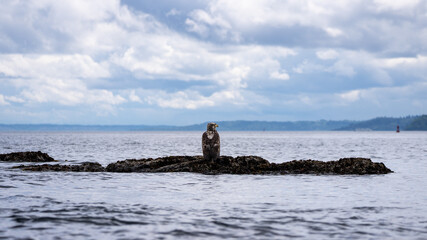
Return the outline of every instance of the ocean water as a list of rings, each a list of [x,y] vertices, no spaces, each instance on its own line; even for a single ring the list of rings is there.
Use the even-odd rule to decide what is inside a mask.
[[[190,173],[84,173],[62,172],[27,172],[9,168],[21,163],[0,163],[0,239],[234,239],[283,239],[290,238],[313,239],[427,239],[427,132],[288,132],[221,132],[221,155],[258,155],[272,162],[281,162],[296,159],[336,160],[343,157],[366,157],[378,162],[382,162],[395,173],[384,175],[347,176],[327,175],[206,175]],[[56,159],[72,164],[88,161],[96,161],[105,166],[109,163],[130,158],[158,157],[172,155],[201,155],[201,132],[88,132],[4,133],[0,134],[0,153],[23,151],[43,151]]]

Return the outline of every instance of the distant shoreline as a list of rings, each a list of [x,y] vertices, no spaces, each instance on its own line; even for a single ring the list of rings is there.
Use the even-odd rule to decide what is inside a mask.
[[[363,121],[352,121],[348,120],[336,121],[329,120],[307,121],[288,121],[284,122],[270,121],[217,121],[220,131],[361,131],[395,131],[398,124],[402,131],[427,131],[427,115],[421,115],[419,116],[411,116],[396,118],[381,117]],[[149,125],[90,125],[68,124],[0,124],[0,132],[27,131],[34,132],[46,131],[50,132],[55,131],[76,132],[80,131],[101,132],[119,132],[123,131],[127,132],[134,131],[204,131],[206,128],[206,123],[202,123],[184,126],[179,126],[159,125],[155,126]]]

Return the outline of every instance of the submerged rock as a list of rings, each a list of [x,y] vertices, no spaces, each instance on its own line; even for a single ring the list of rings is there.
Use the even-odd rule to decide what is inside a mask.
[[[205,161],[202,156],[171,156],[167,157],[140,159],[130,159],[109,164],[106,168],[102,167],[99,163],[84,163],[80,165],[50,165],[48,164],[27,166],[23,165],[15,167],[25,170],[32,171],[66,171],[89,172],[158,172],[190,172],[206,174],[357,174],[361,175],[366,174],[384,174],[393,172],[382,163],[376,163],[366,158],[343,158],[337,161],[333,161],[325,162],[313,160],[295,160],[278,164],[270,162],[258,156],[242,156],[236,157],[226,156],[222,156],[213,163],[210,161]]]
[[[39,151],[37,152],[33,152],[29,151],[31,152],[17,152],[5,154],[0,154],[0,161],[15,162],[53,162],[57,160],[55,160],[47,154]]]

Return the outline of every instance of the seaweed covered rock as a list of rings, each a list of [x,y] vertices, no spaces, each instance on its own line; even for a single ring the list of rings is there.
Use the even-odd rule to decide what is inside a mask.
[[[337,161],[333,161],[325,162],[313,160],[296,160],[279,164],[269,162],[261,157],[253,156],[240,156],[235,158],[228,156],[222,156],[214,163],[208,161],[204,161],[202,156],[172,156],[170,157],[142,159],[138,160],[132,159],[109,164],[106,168],[106,171],[113,172],[193,172],[207,174],[361,174],[384,174],[392,172],[382,163],[373,163],[370,159],[362,158],[344,158]]]
[[[377,163],[373,162],[369,159],[363,158],[342,158],[341,160],[335,161],[326,162],[328,168],[332,170],[333,173],[338,174],[381,174],[393,172],[382,163]]]
[[[39,165],[23,165],[15,167],[25,170],[32,171],[63,171],[86,172],[153,172],[190,172],[206,174],[357,174],[361,175],[366,174],[384,174],[393,172],[382,163],[374,163],[370,159],[362,158],[344,158],[337,161],[324,162],[315,160],[295,160],[278,164],[270,162],[258,156],[242,156],[236,157],[226,156],[222,156],[214,162],[204,160],[203,156],[169,156],[167,157],[138,159],[130,159],[111,163],[105,168],[98,163],[86,162],[79,165],[51,165],[47,164]]]
[[[254,156],[242,156],[234,158],[229,156],[222,156],[213,163],[209,161],[205,161],[202,156],[172,156],[168,157],[164,157],[153,159],[152,158],[136,160],[132,159],[109,164],[106,168],[106,171],[113,172],[191,172],[207,174],[260,174],[270,170],[270,163],[266,160],[260,157]]]
[[[105,168],[100,164],[96,162],[87,162],[77,165],[63,165],[57,164],[53,165],[49,164],[35,165],[22,165],[14,167],[12,168],[19,168],[23,170],[30,171],[55,171],[76,172],[101,172],[105,171]]]
[[[16,152],[4,154],[0,154],[0,161],[13,162],[52,162],[56,161],[46,153],[43,153],[39,151],[38,152],[34,152],[28,151],[30,152]]]
[[[326,162],[314,160],[295,160],[278,164],[272,163],[272,171],[277,171],[283,174],[357,174],[361,175],[366,174],[384,174],[392,172],[391,170],[386,167],[383,163],[377,163],[373,162],[369,159],[365,158],[343,158],[337,161],[330,161]]]
[[[163,172],[167,171],[168,168],[171,173],[173,168],[185,170],[188,165],[196,164],[198,162],[203,162],[203,156],[168,156],[168,157],[140,159],[138,160],[134,159],[130,159],[109,164],[106,168],[106,171],[111,172]]]

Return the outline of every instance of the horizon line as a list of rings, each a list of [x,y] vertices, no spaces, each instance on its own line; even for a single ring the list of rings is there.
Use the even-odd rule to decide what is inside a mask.
[[[409,115],[397,117],[381,116],[360,120],[352,120],[348,119],[334,120],[323,119],[313,120],[284,120],[280,121],[276,120],[275,121],[267,120],[230,120],[206,121],[202,122],[183,125],[160,124],[158,125],[140,123],[142,124],[102,124],[104,123],[96,124],[74,123],[0,123],[0,125],[46,125],[69,126],[165,126],[182,127],[202,124],[210,122],[265,122],[272,123],[295,122],[307,122],[330,121],[332,122],[337,121],[341,121],[358,122],[367,121],[380,118],[402,118],[419,117],[427,114],[419,114],[417,115]]]

